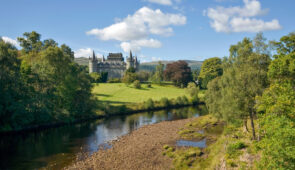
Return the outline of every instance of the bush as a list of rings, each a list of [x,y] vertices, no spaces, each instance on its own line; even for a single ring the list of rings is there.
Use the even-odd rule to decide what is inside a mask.
[[[128,85],[134,82],[137,78],[136,79],[136,74],[131,72],[127,72],[126,70],[126,72],[123,78],[122,77],[122,82],[126,84],[127,85]]]
[[[165,98],[161,98],[160,103],[160,105],[164,107],[168,107],[170,104],[169,100],[167,99],[169,98],[163,97]]]
[[[180,97],[177,97],[176,101],[176,105],[183,105],[183,102],[182,97],[178,96]]]
[[[247,146],[243,143],[244,142],[239,141],[238,142],[230,144],[229,145],[227,149],[227,157],[230,158],[234,158],[238,157],[241,153],[241,151],[239,151]]]
[[[101,82],[101,75],[99,73],[93,72],[94,73],[90,73],[91,81],[93,83],[97,83]]]
[[[141,84],[139,80],[135,80],[133,83],[134,88],[139,89],[141,88]]]
[[[107,81],[109,83],[120,83],[122,81],[118,78],[113,78]]]
[[[152,88],[152,86],[149,82],[146,86],[148,88]]]
[[[182,101],[184,105],[188,105],[189,103],[188,98],[186,96],[182,96]]]
[[[151,99],[149,99],[144,103],[145,109],[153,109],[154,107],[154,101]]]

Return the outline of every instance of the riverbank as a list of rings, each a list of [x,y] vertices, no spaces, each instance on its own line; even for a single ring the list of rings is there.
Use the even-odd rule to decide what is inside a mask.
[[[106,150],[100,150],[85,160],[77,162],[65,169],[169,169],[174,168],[175,156],[166,156],[167,153],[165,149],[169,150],[168,146],[172,146],[170,149],[174,151],[178,149],[182,150],[187,147],[177,147],[177,141],[183,139],[182,132],[187,126],[193,122],[197,122],[201,124],[204,131],[204,136],[207,140],[207,145],[214,143],[217,139],[217,136],[221,133],[223,128],[218,127],[218,134],[215,129],[213,132],[216,135],[212,135],[212,128],[222,124],[215,119],[212,120],[210,116],[202,116],[202,117],[166,122],[145,126],[129,134],[109,143],[112,147]],[[194,140],[201,140],[201,138],[197,139]]]
[[[144,108],[144,105],[132,105],[132,107],[120,106],[109,106],[107,107],[109,111],[110,112],[101,111],[103,110],[98,110],[99,113],[95,115],[92,115],[88,117],[74,120],[63,121],[48,123],[46,124],[36,125],[20,129],[8,131],[4,131],[0,132],[0,135],[10,135],[35,131],[39,131],[47,129],[60,127],[63,126],[76,124],[94,120],[101,119],[109,118],[114,116],[127,115],[138,113],[149,112],[168,109],[174,109],[192,106],[196,105],[200,105],[204,104],[204,102],[200,102],[198,103],[187,103],[171,105],[164,106],[160,104],[153,105],[153,107],[148,108]]]
[[[162,122],[157,124],[149,125],[143,127],[129,134],[122,137],[117,140],[111,142],[112,148],[105,150],[100,150],[85,160],[77,162],[74,164],[66,168],[67,169],[123,169],[172,169],[172,159],[168,157],[162,156],[163,148],[162,150],[164,144],[171,143],[175,142],[178,138],[177,133],[181,127],[182,127],[193,119],[188,119],[172,121],[168,122]]]

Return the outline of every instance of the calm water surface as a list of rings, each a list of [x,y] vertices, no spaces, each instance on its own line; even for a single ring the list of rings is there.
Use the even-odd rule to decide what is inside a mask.
[[[46,130],[37,132],[33,132],[21,135],[7,136],[0,136],[0,169],[38,169],[42,168],[59,169],[68,165],[78,159],[83,159],[86,155],[90,155],[100,149],[107,149],[111,147],[107,142],[115,139],[145,125],[157,123],[163,121],[168,121],[199,116],[207,113],[205,106],[198,106],[194,107],[188,107],[177,109],[157,111],[148,113],[142,113],[130,115],[113,117],[108,119],[99,120],[90,122]]]

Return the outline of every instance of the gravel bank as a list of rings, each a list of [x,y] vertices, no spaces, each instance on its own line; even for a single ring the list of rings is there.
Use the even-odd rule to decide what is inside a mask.
[[[65,169],[119,169],[121,170],[126,169],[130,170],[131,169],[135,170],[140,169],[172,169],[172,159],[162,155],[163,149],[162,149],[164,144],[173,144],[179,137],[177,133],[184,125],[190,121],[196,118],[191,118],[193,119],[188,119],[172,121],[167,121],[151,125],[148,125],[136,130],[129,134],[122,137],[115,141],[111,142],[112,148],[107,150],[100,150],[85,160],[79,161],[68,167]]]

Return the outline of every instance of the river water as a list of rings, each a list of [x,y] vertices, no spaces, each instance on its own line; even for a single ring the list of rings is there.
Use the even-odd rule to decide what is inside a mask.
[[[179,109],[164,110],[146,113],[148,112],[129,115],[117,116],[109,118],[56,128],[40,131],[10,136],[0,136],[0,169],[38,169],[42,168],[55,169],[60,169],[70,164],[74,161],[83,159],[86,155],[90,155],[100,149],[106,149],[112,147],[106,142],[116,139],[121,136],[129,133],[145,125],[157,123],[163,121],[168,121],[196,117],[207,113],[205,106],[201,105],[200,106],[179,108]]]

